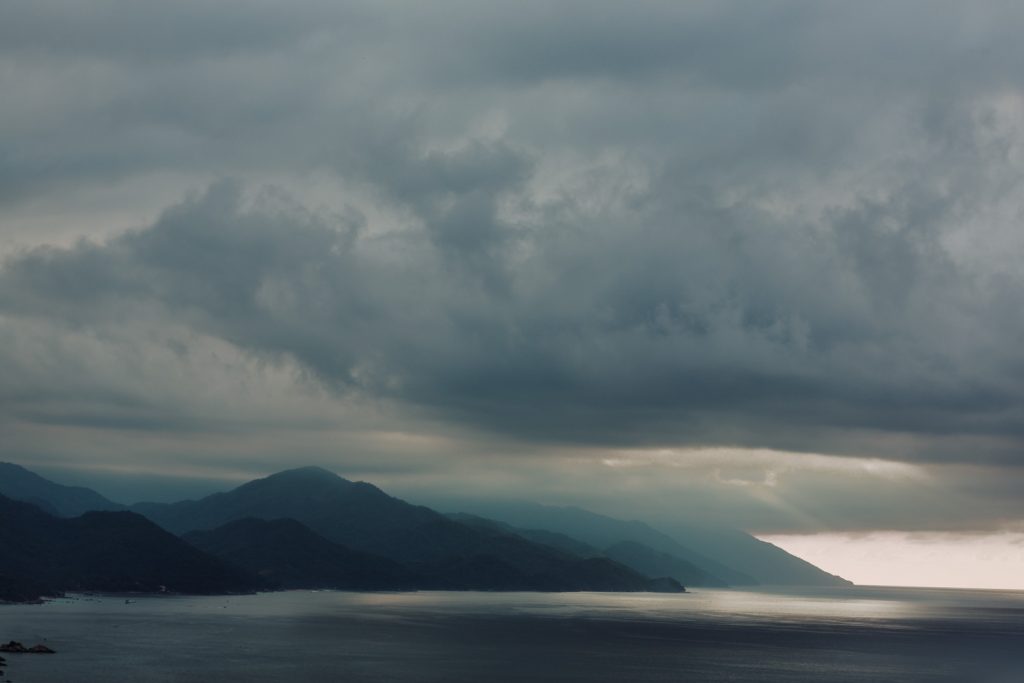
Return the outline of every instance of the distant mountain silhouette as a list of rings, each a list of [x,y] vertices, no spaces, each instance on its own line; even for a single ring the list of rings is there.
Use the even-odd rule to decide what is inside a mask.
[[[205,594],[251,591],[258,586],[254,577],[198,550],[139,515],[128,512],[90,512],[73,519],[55,517],[32,505],[0,496],[0,599],[26,599],[25,593],[48,594],[65,591],[128,591],[151,592],[166,591]]]
[[[624,541],[637,543],[659,552],[669,554],[699,570],[693,576],[698,580],[685,584],[696,586],[755,585],[759,582],[749,574],[747,566],[740,571],[688,547],[642,522],[621,520],[591,512],[577,507],[558,507],[525,502],[498,501],[492,502],[468,500],[457,503],[462,507],[480,515],[505,522],[517,528],[540,529],[562,534],[599,549],[604,555],[604,550]]]
[[[417,579],[411,571],[392,560],[354,551],[325,539],[293,519],[267,520],[244,518],[208,531],[195,531],[185,534],[184,539],[199,549],[259,576],[268,587],[277,589],[328,588],[347,590],[403,590],[417,587]]]
[[[321,468],[308,467],[284,471],[199,500],[169,504],[141,503],[131,508],[174,534],[186,534],[192,547],[130,513],[94,513],[75,519],[56,519],[91,509],[108,510],[122,508],[89,489],[57,485],[17,465],[0,463],[0,489],[31,503],[22,507],[5,498],[0,519],[0,599],[18,599],[52,590],[154,590],[163,585],[180,592],[216,592],[266,588],[550,590],[681,590],[679,583],[696,586],[772,584],[787,585],[842,585],[848,582],[741,531],[707,526],[675,526],[668,535],[641,522],[619,520],[577,508],[518,503],[478,502],[467,507],[486,516],[441,513],[394,498],[369,483],[349,481]]]
[[[549,547],[575,559],[567,565],[578,584],[582,581],[580,589],[596,591],[624,589],[607,588],[609,576],[619,585],[628,584],[633,586],[630,590],[641,591],[648,590],[670,592],[678,592],[684,584],[667,575],[639,573],[635,571],[623,572],[623,568],[634,569],[623,563],[615,562],[593,547],[561,534],[539,530],[522,530],[497,521],[463,513],[454,513],[446,516],[453,520],[488,533],[523,538],[540,545]],[[505,590],[525,590],[522,577],[516,578],[511,574],[505,578],[509,586]],[[535,577],[528,577],[533,584],[550,582],[557,577]],[[570,575],[556,580],[562,583],[571,580]],[[656,576],[665,578],[651,580],[641,577]],[[444,565],[446,570],[451,571],[451,565]]]
[[[709,574],[693,564],[668,553],[656,550],[646,545],[633,541],[621,541],[605,549],[604,554],[608,557],[647,575],[656,576],[670,576],[693,586],[726,586],[725,582]]]
[[[561,533],[540,529],[521,529],[506,523],[467,513],[451,513],[446,516],[455,521],[468,525],[488,530],[514,534],[539,544],[549,546],[571,555],[582,558],[605,557],[605,553],[593,546]]]
[[[425,507],[412,505],[363,482],[351,482],[321,468],[309,467],[281,472],[202,499],[172,504],[139,504],[132,507],[168,530],[178,534],[215,528],[247,517],[265,520],[288,518],[297,520],[325,539],[362,553],[385,557],[407,565],[421,580],[420,587],[447,589],[530,590],[681,590],[673,582],[657,582],[606,558],[583,559],[545,545],[534,543],[513,533],[461,524]]]
[[[648,576],[662,576],[671,577],[685,585],[726,587],[725,582],[694,565],[673,555],[655,549],[635,541],[621,541],[603,550],[559,532],[536,529],[521,529],[505,523],[466,513],[453,513],[448,515],[451,519],[483,528],[498,529],[517,534],[537,543],[554,547],[577,556],[587,558],[606,557]]]
[[[0,462],[0,494],[11,499],[30,503],[53,515],[65,517],[75,517],[89,511],[104,510],[122,510],[126,508],[109,500],[91,489],[60,485],[42,477],[16,464]]]
[[[642,522],[621,520],[574,507],[557,507],[524,502],[500,502],[464,500],[452,504],[480,515],[505,522],[519,528],[543,529],[567,535],[595,547],[605,549],[626,541],[640,544],[654,551],[667,554],[692,565],[707,575],[708,579],[695,578],[686,584],[696,586],[733,585],[802,585],[827,586],[850,585],[845,579],[828,573],[801,559],[739,530],[713,526],[673,526],[666,534]],[[652,565],[619,553],[616,558],[641,572],[650,569]],[[685,574],[674,577],[682,581]]]
[[[742,567],[764,585],[790,585],[823,586],[852,585],[850,581],[824,571],[812,564],[778,547],[738,530],[719,526],[677,524],[664,529],[672,538],[689,547],[694,547],[732,566]]]

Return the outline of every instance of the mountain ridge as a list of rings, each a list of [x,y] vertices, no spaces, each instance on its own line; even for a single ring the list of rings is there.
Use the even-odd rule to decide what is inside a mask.
[[[607,558],[582,559],[513,534],[463,525],[425,506],[414,505],[393,496],[366,482],[353,482],[320,468],[301,468],[280,472],[198,500],[169,504],[141,504],[131,507],[177,535],[212,529],[246,517],[262,520],[293,518],[327,540],[358,552],[384,557],[407,565],[420,576],[425,587],[444,589],[555,590],[643,590],[648,586],[657,586],[659,590],[672,589],[674,582],[652,583],[650,578]]]
[[[641,590],[652,574],[670,576],[684,584],[702,586],[780,584],[841,585],[848,582],[737,530],[679,526],[664,532],[639,521],[620,520],[575,507],[556,507],[527,503],[466,506],[486,516],[463,513],[444,515],[426,506],[408,503],[367,482],[351,481],[321,467],[309,466],[284,470],[199,499],[167,503],[139,503],[128,508],[176,535],[189,535],[192,541],[208,533],[206,551],[238,566],[262,575],[268,586],[313,586],[307,579],[334,581],[334,587],[355,586],[353,576],[311,560],[318,551],[341,559],[343,552],[398,563],[418,587],[447,588],[572,590],[619,584],[621,590]],[[62,486],[43,478],[16,464],[0,464],[33,485],[26,488],[31,503],[52,513],[88,504],[125,509],[88,489]],[[306,578],[287,562],[274,564],[289,546],[305,564]],[[782,576],[784,581],[763,581],[765,575]],[[396,578],[395,587],[409,586]],[[771,571],[755,566],[762,561]],[[276,550],[268,543],[276,537]]]
[[[739,530],[711,525],[706,528],[695,525],[669,526],[664,531],[639,520],[622,520],[573,506],[552,506],[520,501],[492,501],[462,500],[448,504],[475,514],[507,523],[515,527],[536,528],[564,534],[595,547],[606,549],[624,541],[635,542],[693,565],[725,584],[735,586],[780,585],[838,586],[851,585],[846,579],[829,573],[798,557]],[[699,580],[689,585],[703,585]]]
[[[30,504],[0,495],[0,599],[24,599],[70,591],[167,592],[210,594],[251,592],[260,586],[257,581],[245,572],[207,555],[137,514],[125,511],[91,511],[74,518],[56,517]],[[36,595],[24,595],[27,585]]]
[[[64,517],[75,517],[89,511],[100,510],[125,510],[125,506],[113,502],[91,489],[85,487],[61,485],[43,477],[20,465],[8,462],[0,462],[0,494],[8,498],[32,504],[54,515]]]

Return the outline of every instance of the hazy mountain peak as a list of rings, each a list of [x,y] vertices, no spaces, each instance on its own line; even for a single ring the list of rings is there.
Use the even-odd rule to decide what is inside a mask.
[[[65,517],[74,517],[93,510],[120,510],[123,506],[109,500],[91,489],[75,486],[67,486],[55,483],[17,464],[6,462],[0,462],[0,493],[12,499],[31,503],[49,512]]]
[[[333,472],[318,466],[304,466],[280,471],[256,481],[334,481],[339,480],[349,482]]]
[[[312,466],[284,470],[259,479],[253,480],[239,486],[234,491],[239,493],[256,492],[262,494],[268,491],[304,493],[314,493],[318,491],[332,491],[349,489],[355,484],[324,468]]]
[[[376,486],[367,482],[348,480],[333,472],[317,466],[305,466],[281,471],[256,480],[251,481],[236,488],[236,492],[258,493],[263,496],[268,492],[284,495],[314,496],[321,494],[329,496],[338,493],[358,496],[363,499],[370,497],[393,498]]]

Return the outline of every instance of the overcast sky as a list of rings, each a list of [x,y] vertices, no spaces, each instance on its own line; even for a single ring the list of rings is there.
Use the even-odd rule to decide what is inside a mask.
[[[760,532],[973,532],[1021,529],[1024,522],[1024,57],[1024,5],[1011,2],[437,2],[4,0],[0,10],[0,457],[130,498],[160,475],[177,478],[164,494],[203,490],[296,465],[318,464],[423,501],[445,492],[569,503],[646,519],[711,518]]]

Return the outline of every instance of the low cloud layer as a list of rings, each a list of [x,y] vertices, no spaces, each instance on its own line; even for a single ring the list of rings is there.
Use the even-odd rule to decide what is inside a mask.
[[[583,500],[613,482],[623,452],[646,468],[659,449],[692,454],[691,479],[751,499],[743,476],[692,453],[745,451],[761,493],[780,485],[763,473],[783,471],[793,489],[729,519],[739,524],[777,512],[771,528],[921,528],[1000,525],[1021,515],[992,472],[1017,485],[1024,449],[1024,339],[1021,206],[1024,103],[1018,9],[995,3],[949,8],[911,2],[876,8],[813,4],[529,4],[487,9],[473,3],[297,3],[175,3],[152,11],[92,0],[67,11],[54,2],[8,3],[0,10],[0,255],[0,428],[6,431],[5,458],[68,464],[76,453],[158,469],[170,454],[211,475],[288,465],[297,454],[269,451],[293,440],[305,458],[424,477],[472,460],[480,472],[511,472],[537,459],[570,480],[558,494]],[[962,525],[927,502],[926,488],[885,509],[888,521],[856,505],[881,476],[813,466],[825,456],[903,464],[970,503]],[[813,525],[784,510],[787,503],[815,511]],[[814,496],[833,487],[834,512]],[[766,465],[756,450],[783,453]]]

